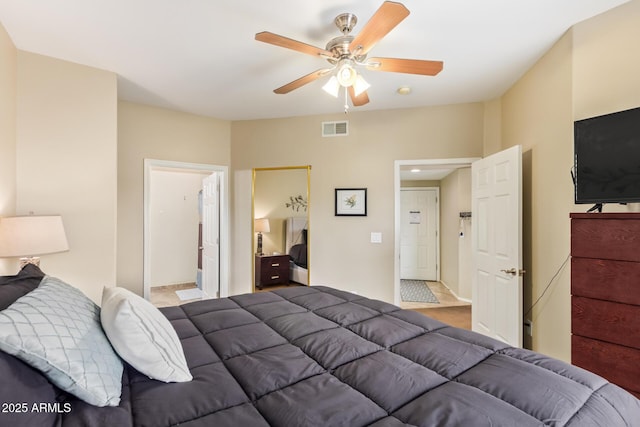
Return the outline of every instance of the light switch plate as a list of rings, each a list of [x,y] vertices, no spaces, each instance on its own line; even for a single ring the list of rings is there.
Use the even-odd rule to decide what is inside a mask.
[[[382,233],[380,232],[371,232],[371,236],[370,239],[371,243],[382,243]]]

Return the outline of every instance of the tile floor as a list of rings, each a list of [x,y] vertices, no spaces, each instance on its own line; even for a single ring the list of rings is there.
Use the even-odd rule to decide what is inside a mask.
[[[429,282],[429,287],[436,296],[440,302],[439,304],[410,302],[401,302],[400,307],[408,309],[431,308],[437,308],[455,306],[465,306],[471,304],[467,302],[458,300],[445,286],[438,282]],[[195,300],[180,300],[174,291],[179,290],[195,288],[195,283],[186,283],[186,284],[163,286],[151,288],[151,302],[158,307],[162,307],[180,305]],[[275,290],[279,287],[285,287],[286,285],[279,286],[265,287],[263,291]],[[292,283],[290,286],[300,286]]]
[[[196,287],[195,283],[187,283],[183,284],[152,287],[150,290],[150,301],[157,307],[163,307],[179,305],[195,300],[188,300],[182,301],[174,291],[179,290],[192,289]]]
[[[428,282],[428,286],[437,298],[440,303],[439,304],[431,303],[409,302],[401,302],[399,307],[407,309],[432,308],[437,308],[455,306],[462,306],[471,305],[469,302],[458,300],[450,291],[446,286],[439,282]]]
[[[175,292],[177,290],[192,289],[196,287],[195,283],[189,283],[185,284],[152,287],[150,293],[150,301],[157,307],[163,307],[179,305],[199,300],[198,299],[192,300],[181,300]],[[257,290],[257,292],[264,292],[288,286],[287,285],[277,285],[275,286],[267,286],[261,291]],[[289,286],[303,286],[296,283],[292,283]]]

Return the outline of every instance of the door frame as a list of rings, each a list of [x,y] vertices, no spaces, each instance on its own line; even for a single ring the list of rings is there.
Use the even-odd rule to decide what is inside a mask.
[[[470,167],[473,162],[480,159],[480,157],[472,157],[470,158],[429,159],[397,160],[394,161],[394,304],[399,306],[401,302],[400,289],[400,244],[401,222],[400,217],[401,211],[400,200],[401,182],[400,173],[401,167],[414,165],[417,166],[440,167]]]
[[[220,297],[228,297],[229,289],[230,257],[229,222],[229,189],[228,166],[150,159],[144,158],[143,221],[143,297],[148,300],[150,296],[150,206],[151,174],[155,169],[168,168],[186,172],[193,171],[208,171],[220,174],[220,274]]]
[[[439,282],[441,269],[440,268],[440,187],[420,187],[401,187],[399,192],[406,191],[435,191],[436,195],[435,210],[436,208],[435,217],[435,227],[436,261],[436,277],[435,281]],[[401,245],[402,242],[401,236],[403,234],[400,232],[399,237]],[[402,227],[402,224],[399,225]],[[401,261],[401,258],[398,259]]]

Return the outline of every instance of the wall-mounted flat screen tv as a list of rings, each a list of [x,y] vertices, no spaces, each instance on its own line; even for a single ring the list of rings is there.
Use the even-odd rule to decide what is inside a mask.
[[[640,108],[637,108],[590,118],[574,122],[574,164],[575,202],[599,204],[610,203],[633,203],[640,202]]]

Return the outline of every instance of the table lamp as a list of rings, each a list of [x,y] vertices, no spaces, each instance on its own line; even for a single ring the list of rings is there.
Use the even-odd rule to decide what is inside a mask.
[[[258,232],[257,241],[257,255],[263,255],[262,246],[262,233],[265,232],[267,233],[270,232],[270,226],[268,218],[260,218],[254,220],[254,231]]]
[[[56,253],[69,250],[68,244],[61,216],[57,215],[39,216],[30,215],[24,216],[0,217],[0,258],[20,257],[20,269],[29,263],[39,266],[40,259],[39,255]]]

